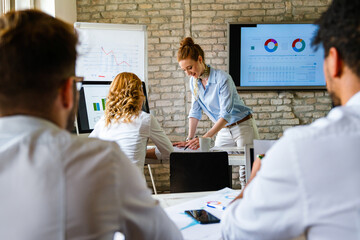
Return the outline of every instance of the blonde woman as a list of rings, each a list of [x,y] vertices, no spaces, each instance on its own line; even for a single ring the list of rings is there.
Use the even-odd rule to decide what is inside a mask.
[[[163,131],[156,119],[151,115],[142,111],[142,105],[145,98],[143,93],[141,80],[133,73],[124,72],[117,75],[111,84],[106,103],[105,114],[97,123],[89,137],[97,137],[104,140],[116,141],[128,158],[143,172],[145,157],[161,159],[168,161],[170,154],[173,150],[172,144]],[[146,151],[149,138],[156,145],[156,149]]]

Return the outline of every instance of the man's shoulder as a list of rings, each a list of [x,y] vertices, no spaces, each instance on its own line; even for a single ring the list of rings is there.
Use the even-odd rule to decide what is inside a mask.
[[[359,112],[356,112],[352,109],[348,107],[336,107],[329,112],[327,116],[320,118],[316,120],[312,123],[308,125],[301,126],[297,126],[286,130],[284,134],[287,138],[298,139],[316,137],[320,138],[335,134],[339,135],[347,134],[356,131],[360,131],[360,124],[357,124],[360,120]]]
[[[75,135],[68,135],[64,138],[68,141],[67,144],[62,141],[61,145],[67,145],[64,149],[67,153],[72,154],[77,154],[86,155],[90,157],[98,156],[102,155],[107,157],[107,158],[119,155],[123,155],[119,147],[115,142],[101,140],[97,138],[93,138],[79,137]]]
[[[72,134],[65,130],[57,128],[43,128],[36,132],[38,133],[33,133],[29,140],[30,141],[38,145],[47,146],[48,149],[59,156],[63,156],[59,158],[66,163],[68,163],[72,161],[76,161],[88,159],[92,159],[96,161],[104,159],[126,158],[120,149],[118,145],[114,142],[107,141],[101,140],[97,138],[89,138],[86,136],[79,136]],[[33,136],[37,134],[37,137]]]

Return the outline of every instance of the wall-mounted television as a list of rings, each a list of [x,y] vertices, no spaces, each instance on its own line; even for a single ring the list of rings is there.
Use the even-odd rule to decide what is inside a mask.
[[[266,23],[256,24],[228,23],[228,70],[233,79],[238,90],[273,90],[292,89],[297,90],[326,89],[326,85],[323,70],[324,50],[320,45],[317,51],[310,44],[317,30],[317,25],[309,23],[273,23],[275,24]]]

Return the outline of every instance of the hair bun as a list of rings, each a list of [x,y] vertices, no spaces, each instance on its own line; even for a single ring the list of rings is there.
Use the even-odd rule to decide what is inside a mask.
[[[180,43],[180,47],[190,46],[194,46],[195,44],[192,38],[191,37],[187,37],[183,39]]]

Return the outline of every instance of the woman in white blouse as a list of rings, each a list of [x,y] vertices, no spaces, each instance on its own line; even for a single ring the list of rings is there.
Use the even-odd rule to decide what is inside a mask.
[[[142,111],[142,105],[145,98],[143,93],[141,80],[133,73],[124,72],[117,75],[111,84],[106,103],[105,113],[103,117],[98,121],[89,137],[96,137],[105,140],[116,141],[128,158],[143,172],[145,157],[161,159],[168,162],[170,154],[174,148],[155,118],[151,115]],[[147,143],[150,138],[157,148],[147,151]]]

